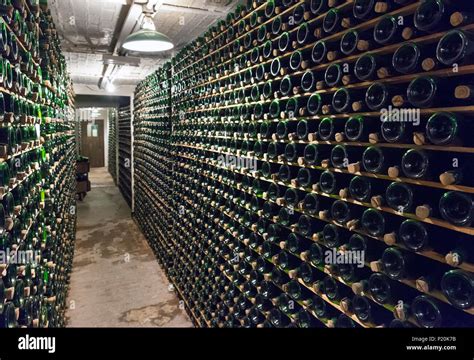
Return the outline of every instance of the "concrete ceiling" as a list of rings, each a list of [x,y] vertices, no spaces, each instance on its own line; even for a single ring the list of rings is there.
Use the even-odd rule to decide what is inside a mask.
[[[134,86],[166,61],[185,45],[201,34],[211,25],[223,17],[234,7],[238,0],[82,0],[50,0],[49,4],[61,39],[64,52],[77,94],[106,94],[105,87],[108,78],[112,78],[116,89],[113,95],[126,95],[132,93]],[[139,29],[142,21],[142,5],[146,5],[147,1],[156,4],[154,19],[157,30],[169,36],[175,45],[175,49],[163,53],[150,55],[128,54],[122,51],[121,44],[126,36]],[[103,55],[110,55],[139,57],[139,66],[121,65],[105,65],[103,59]]]

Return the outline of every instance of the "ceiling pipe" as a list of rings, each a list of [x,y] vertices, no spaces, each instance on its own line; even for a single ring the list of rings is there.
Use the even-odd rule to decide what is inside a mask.
[[[164,3],[161,5],[161,9],[168,11],[170,11],[184,13],[200,14],[219,17],[219,16],[223,16],[224,12],[219,10],[213,9],[205,9],[186,6],[175,5]]]
[[[132,0],[128,12],[120,30],[119,36],[115,38],[115,42],[113,45],[113,50],[112,55],[117,56],[121,55],[125,52],[121,52],[122,45],[126,38],[138,28],[139,29],[144,20],[145,13],[152,15],[154,15],[163,2],[163,0]],[[106,64],[104,67],[103,73],[98,85],[100,89],[105,89],[106,82],[111,76],[117,65],[110,65]]]
[[[112,43],[112,55],[116,56],[120,55],[121,44],[128,35],[133,32],[136,27],[139,26],[139,21],[142,14],[142,5],[137,3],[137,1],[133,0],[129,6],[128,11],[125,16],[125,19],[122,24],[119,31],[117,31],[119,35],[116,37]],[[102,76],[99,81],[98,84],[99,89],[105,89],[106,82],[105,80],[109,78],[116,65],[105,64],[103,69]]]

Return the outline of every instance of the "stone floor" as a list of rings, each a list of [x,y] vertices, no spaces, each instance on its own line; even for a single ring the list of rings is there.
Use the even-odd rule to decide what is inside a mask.
[[[105,167],[91,170],[90,177],[93,188],[82,202],[78,202],[78,221],[76,246],[69,298],[69,309],[67,313],[69,327],[192,327],[192,323],[179,305],[178,300],[174,293],[168,290],[169,283],[137,225],[133,222],[129,208]]]

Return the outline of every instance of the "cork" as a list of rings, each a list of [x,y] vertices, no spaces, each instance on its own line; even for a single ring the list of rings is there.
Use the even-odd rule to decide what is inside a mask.
[[[273,255],[271,258],[272,262],[276,264],[278,264],[278,255]]]
[[[324,219],[328,219],[329,217],[329,211],[327,210],[322,210],[318,212],[318,214],[319,218]]]
[[[455,266],[455,267],[459,266],[461,262],[459,258],[460,258],[458,254],[451,252],[449,252],[445,257],[446,263],[451,266]]]
[[[350,312],[351,306],[351,300],[349,298],[345,298],[341,300],[340,305],[342,310],[347,313],[348,312]]]
[[[342,27],[347,29],[351,28],[354,24],[354,22],[352,18],[348,17],[342,19],[341,24]]]
[[[317,141],[317,133],[309,133],[308,136],[308,141],[312,142]]]
[[[402,36],[404,40],[408,40],[412,38],[414,36],[414,32],[413,28],[409,27],[405,27],[402,32]]]
[[[340,132],[339,132],[335,134],[335,140],[338,142],[343,142],[345,140],[345,136],[344,133]]]
[[[455,27],[459,26],[465,22],[464,17],[461,12],[454,12],[450,17],[450,22],[453,27]]]
[[[297,134],[295,133],[290,133],[289,135],[288,133],[288,138],[290,141],[294,141],[298,140]]]
[[[441,184],[446,186],[447,185],[451,185],[456,183],[456,180],[454,176],[451,172],[448,171],[441,174],[439,177]]]
[[[276,199],[276,204],[280,206],[285,206],[286,204],[286,202],[284,198],[282,197]]]
[[[373,207],[378,208],[382,206],[384,202],[384,198],[380,195],[375,195],[377,196],[372,196],[370,201],[372,206]]]
[[[11,231],[13,227],[14,223],[12,218],[6,218],[5,221],[5,228],[7,231]]]
[[[293,269],[294,270],[290,270],[288,274],[289,278],[292,279],[297,279],[297,270]]]
[[[359,224],[359,220],[357,219],[351,219],[353,220],[349,220],[346,225],[347,225],[347,226],[350,231],[352,231],[358,228]]]
[[[426,143],[426,139],[424,133],[420,132],[414,132],[413,135],[413,140],[416,145],[424,145]]]
[[[470,87],[469,86],[461,85],[460,85],[455,88],[455,97],[458,99],[467,99],[471,97],[473,95]]]
[[[435,69],[437,63],[435,59],[431,58],[427,58],[422,61],[422,69],[425,71],[430,71]]]
[[[329,159],[325,159],[321,161],[321,167],[326,168],[328,168],[330,166],[330,162]]]
[[[402,107],[405,102],[405,98],[401,95],[396,95],[392,97],[392,104],[397,107]]]
[[[347,168],[348,172],[353,174],[359,172],[361,168],[361,163],[359,162],[354,162],[356,163],[349,164]]]
[[[370,262],[370,267],[373,272],[382,272],[383,268],[383,265],[381,261],[374,261]]]
[[[5,293],[5,298],[8,300],[12,300],[14,296],[15,290],[15,289],[16,288],[13,287],[5,289],[4,295]]]
[[[394,310],[394,316],[398,319],[404,321],[407,319],[408,315],[405,307],[403,306],[396,306]]]
[[[427,204],[422,204],[424,205],[417,206],[416,209],[415,213],[418,218],[423,219],[430,217],[432,211],[431,207]]]
[[[380,139],[380,137],[379,133],[370,133],[369,136],[369,143],[374,144],[375,144],[379,143]]]
[[[304,201],[302,200],[303,201],[299,201],[296,207],[298,209],[303,211],[304,209]]]
[[[389,4],[386,2],[377,2],[375,5],[374,10],[376,13],[381,14],[386,13],[390,8]]]
[[[343,84],[344,85],[348,85],[353,82],[354,78],[353,76],[349,75],[344,75],[341,80]]]
[[[426,279],[422,278],[420,278],[415,281],[415,282],[417,290],[421,291],[419,292],[429,293],[430,291],[430,286]]]
[[[390,72],[389,68],[385,67],[382,67],[377,70],[377,74],[378,78],[383,79],[390,76]]]
[[[320,293],[321,291],[320,285],[317,281],[316,283],[314,283],[312,287],[313,287],[313,289],[316,293]]]
[[[388,175],[393,178],[397,178],[399,176],[400,172],[400,170],[398,166],[391,166],[393,167],[389,167],[388,171]]]
[[[302,166],[305,165],[305,161],[304,157],[298,157],[297,161],[298,165]]]
[[[349,189],[347,188],[342,188],[344,189],[340,189],[339,194],[340,197],[343,198],[348,198],[349,196]]]
[[[357,44],[357,49],[360,51],[368,51],[370,48],[370,42],[366,40],[359,40]]]
[[[351,106],[353,111],[355,112],[359,112],[363,110],[364,106],[364,102],[362,101],[355,101],[357,102],[353,102]]]
[[[329,61],[333,61],[337,59],[339,55],[339,52],[337,51],[329,51],[327,54],[327,58]]]
[[[308,261],[309,259],[309,251],[304,251],[306,252],[302,252],[300,255],[300,258],[304,261]]]
[[[361,296],[362,295],[364,291],[364,287],[362,283],[361,282],[357,282],[352,284],[351,288],[354,294],[357,295]]]
[[[383,239],[386,245],[391,246],[395,244],[397,240],[396,234],[395,232],[391,232],[384,235]]]
[[[319,39],[322,38],[323,34],[323,32],[322,28],[316,28],[314,31],[314,36]]]

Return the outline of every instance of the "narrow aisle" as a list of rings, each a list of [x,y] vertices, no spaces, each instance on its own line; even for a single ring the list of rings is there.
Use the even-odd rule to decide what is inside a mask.
[[[90,178],[93,187],[82,203],[78,200],[78,218],[76,247],[69,296],[68,327],[192,327],[191,323],[184,311],[179,308],[178,300],[174,293],[168,290],[168,282],[141,232],[131,218],[128,206],[105,168],[91,169]]]

